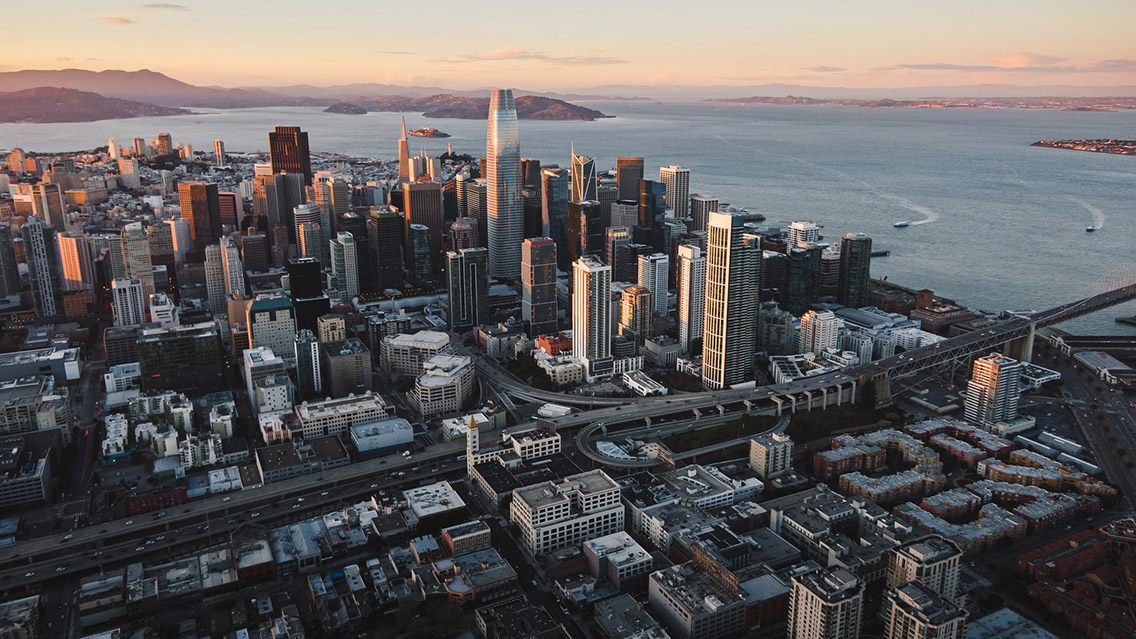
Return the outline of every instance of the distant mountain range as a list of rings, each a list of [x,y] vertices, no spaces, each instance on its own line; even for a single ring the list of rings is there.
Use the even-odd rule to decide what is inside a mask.
[[[53,87],[40,87],[12,92],[0,93],[0,122],[56,123],[67,122],[84,122],[100,120],[155,116],[182,115],[192,113],[188,110],[116,98],[109,98],[90,92]]]
[[[489,107],[489,97],[466,97],[447,94],[439,94],[425,97],[411,98],[403,96],[355,97],[337,104],[350,104],[359,106],[369,111],[418,112],[430,118],[487,119]],[[577,120],[588,121],[610,117],[596,110],[555,99],[542,96],[523,95],[515,98],[515,105],[518,119],[539,120]]]

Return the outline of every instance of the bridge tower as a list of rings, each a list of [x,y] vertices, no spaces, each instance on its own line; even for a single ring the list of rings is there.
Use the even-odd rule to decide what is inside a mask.
[[[861,375],[856,386],[856,393],[855,397],[856,401],[865,401],[863,393],[867,392],[874,394],[874,400],[872,408],[884,408],[892,405],[893,401],[892,393],[890,385],[890,377],[888,371],[885,371],[871,375]]]
[[[1031,320],[1030,322],[1028,334],[1025,336],[1007,343],[1004,348],[1003,354],[1016,360],[1023,363],[1031,363],[1036,331],[1036,322]]]

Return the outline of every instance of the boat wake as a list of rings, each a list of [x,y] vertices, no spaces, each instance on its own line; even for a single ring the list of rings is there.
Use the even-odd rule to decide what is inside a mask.
[[[910,226],[928,224],[939,220],[939,213],[925,206],[917,204],[906,198],[880,189],[865,181],[838,170],[792,156],[773,153],[752,148],[727,139],[721,136],[714,136],[724,143],[742,148],[792,160],[815,169],[831,173],[857,184],[877,197],[890,201],[903,208],[923,216],[923,219],[911,221]]]
[[[1106,217],[1100,209],[1091,205],[1083,200],[1074,196],[1066,195],[1065,197],[1069,200],[1077,204],[1092,214],[1093,220],[1093,227],[1097,230],[1102,229],[1106,221]]]

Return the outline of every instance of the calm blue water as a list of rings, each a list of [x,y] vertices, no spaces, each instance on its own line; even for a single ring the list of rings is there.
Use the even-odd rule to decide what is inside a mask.
[[[824,236],[833,240],[850,230],[871,234],[876,248],[891,250],[891,257],[873,260],[873,275],[932,290],[967,304],[991,310],[1051,307],[1092,293],[1091,284],[1132,259],[1136,238],[1136,158],[1029,147],[1038,138],[1136,137],[1136,112],[1092,113],[1031,110],[902,110],[777,106],[742,107],[693,104],[602,102],[588,105],[618,117],[594,122],[521,122],[521,155],[567,165],[572,141],[578,152],[595,156],[599,170],[612,167],[617,155],[642,155],[649,175],[659,166],[675,163],[692,168],[692,191],[716,195],[724,202],[765,213],[771,222],[809,218],[824,226]],[[200,150],[209,150],[213,139],[222,138],[231,151],[265,150],[268,130],[277,124],[298,125],[309,132],[312,150],[388,159],[396,155],[399,113],[373,113],[361,116],[326,114],[317,108],[271,108],[222,111],[199,115],[54,125],[0,124],[0,146],[50,152],[96,147],[113,135],[123,145],[137,135],[149,140],[163,130]],[[410,139],[413,152],[425,144],[434,155],[451,143],[455,151],[479,155],[485,151],[484,121],[430,120],[408,113],[409,127],[435,126],[454,136],[443,140]],[[1069,330],[1133,333],[1136,329],[1113,323],[1114,316],[1136,314],[1136,304],[1128,304],[1066,325]],[[896,220],[912,220],[909,229],[892,228]],[[1090,223],[1102,229],[1089,235],[1084,229]]]

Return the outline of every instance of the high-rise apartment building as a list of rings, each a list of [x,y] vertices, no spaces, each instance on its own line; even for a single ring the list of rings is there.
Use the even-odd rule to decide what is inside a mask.
[[[800,318],[801,324],[799,335],[798,347],[801,353],[819,353],[828,348],[836,348],[839,343],[839,330],[841,322],[832,311],[820,311],[810,310]]]
[[[143,298],[147,299],[155,291],[154,286],[153,266],[149,236],[144,226],[138,222],[132,222],[125,226],[121,234],[122,252],[127,279],[136,279],[142,284]]]
[[[750,440],[749,463],[750,467],[763,481],[767,479],[792,468],[792,460],[794,444],[791,438],[783,433],[772,433],[755,436]]]
[[[898,588],[892,588],[885,591],[880,616],[883,621],[882,639],[966,639],[966,624],[967,612],[956,604],[944,598],[917,580]]]
[[[221,232],[220,209],[219,205],[217,185],[213,183],[199,182],[182,182],[178,186],[181,217],[188,222],[189,237],[195,257],[194,261],[199,263],[204,261],[206,245],[215,243]]]
[[[863,583],[848,570],[841,569],[819,569],[792,576],[787,631],[790,639],[857,639],[860,633],[863,599]]]
[[[692,344],[700,344],[702,339],[705,301],[706,261],[704,254],[699,247],[687,244],[680,244],[677,249],[678,261],[678,340],[683,354],[691,351]]]
[[[406,224],[406,242],[405,255],[411,282],[417,287],[429,287],[433,285],[433,277],[434,271],[432,265],[430,243],[430,229],[422,224]]]
[[[990,427],[997,423],[1010,421],[1017,417],[1020,392],[1019,382],[1021,365],[1018,361],[997,353],[993,353],[974,360],[972,376],[968,383],[964,406],[964,416],[967,421],[983,427]]]
[[[134,326],[144,324],[146,320],[146,310],[141,283],[135,279],[117,279],[112,282],[112,297],[115,320],[115,326]]]
[[[613,273],[613,277],[621,271],[617,266],[617,262],[621,247],[625,246],[631,242],[631,228],[626,226],[611,226],[604,229],[605,237],[603,258],[605,263],[612,267]]]
[[[665,195],[667,207],[673,210],[674,217],[685,218],[689,212],[690,200],[690,170],[676,165],[671,165],[660,168],[660,180],[665,186]]]
[[[639,181],[644,177],[644,161],[642,157],[618,157],[617,162],[617,175],[618,201],[637,201],[638,195]]]
[[[162,132],[164,133],[159,133],[153,142],[153,147],[156,155],[160,156],[171,155],[174,151],[174,147],[171,134]]]
[[[323,390],[319,343],[312,331],[305,329],[300,329],[296,335],[294,343],[294,354],[296,363],[297,393],[302,401],[320,397]]]
[[[652,318],[651,301],[652,297],[651,292],[643,285],[633,285],[624,289],[621,294],[619,329],[621,335],[633,340],[638,347],[647,339],[651,337],[651,324]]]
[[[611,268],[592,256],[585,256],[573,262],[573,295],[572,300],[573,356],[584,363],[589,378],[610,374],[612,370],[612,360],[610,351],[611,333]]]
[[[305,185],[311,185],[313,180],[308,140],[308,134],[297,127],[276,126],[274,131],[269,133],[269,141],[271,172],[275,174],[280,173],[300,174],[304,176]]]
[[[571,167],[571,187],[570,202],[590,201],[594,200],[598,202],[597,183],[594,158],[575,154],[573,148]]]
[[[788,249],[788,258],[786,282],[785,305],[789,312],[797,316],[802,315],[819,299],[821,247],[814,242],[802,242]]]
[[[33,215],[28,218],[22,229],[24,247],[36,317],[41,319],[58,317],[64,314],[63,300],[62,267],[60,262],[55,228],[44,223],[41,218]]]
[[[213,142],[213,152],[215,165],[220,166],[224,166],[226,162],[226,155],[223,141],[219,139],[215,139]]]
[[[690,227],[690,231],[705,231],[709,214],[719,210],[719,199],[716,197],[698,194],[692,194],[690,197],[690,214],[691,220]]]
[[[157,293],[149,297],[149,310],[151,322],[157,323],[164,328],[171,328],[180,324],[178,309],[177,305],[165,293]]]
[[[650,291],[651,299],[651,308],[654,313],[666,315],[668,310],[668,300],[669,256],[664,253],[653,253],[649,255],[639,255],[637,264],[638,276],[637,280],[639,285],[644,287]]]
[[[819,231],[820,227],[812,221],[794,221],[789,224],[787,231],[787,247],[791,249],[805,242],[817,242],[819,239]]]
[[[241,296],[248,292],[248,288],[245,283],[244,268],[242,263],[240,249],[232,236],[223,236],[220,241],[221,256],[226,300]]]
[[[703,328],[703,385],[711,389],[721,389],[752,380],[758,321],[761,253],[760,238],[745,234],[743,217],[726,213],[711,212],[708,223],[707,241],[705,306]]]
[[[899,588],[909,583],[917,581],[947,600],[962,603],[960,596],[960,577],[962,550],[953,542],[938,535],[932,535],[914,539],[894,548],[890,553],[885,585],[889,588]]]
[[[92,291],[94,284],[94,274],[91,256],[91,246],[86,235],[76,235],[64,233],[57,236],[60,259],[62,267],[62,283],[65,291]]]
[[[568,228],[567,249],[568,257],[572,262],[584,255],[596,255],[601,252],[604,233],[598,201],[570,201],[568,205]]]
[[[246,323],[249,334],[249,348],[267,347],[282,357],[289,365],[294,364],[291,360],[297,327],[294,308],[290,299],[282,296],[259,295],[247,306]]]
[[[205,252],[204,269],[207,297],[210,310],[216,315],[227,313],[228,286],[226,282],[223,252],[219,244],[207,246]]]
[[[422,225],[429,229],[430,264],[434,265],[441,257],[444,246],[444,212],[442,183],[431,181],[403,183],[403,192],[405,216],[405,222],[408,226],[414,224]],[[521,238],[517,238],[518,252]]]
[[[482,247],[447,252],[445,265],[448,287],[448,317],[451,330],[459,332],[489,322],[488,291],[488,251]]]
[[[329,171],[322,171],[317,173],[314,179],[314,201],[324,211],[333,229],[340,228],[340,221],[351,209],[352,184],[342,176],[336,175]]]
[[[870,286],[870,266],[872,247],[872,239],[863,233],[850,233],[841,238],[839,278],[837,294],[838,302],[844,306],[859,308],[867,305],[867,298]]]
[[[13,242],[12,229],[9,221],[0,222],[0,296],[16,295],[21,287],[18,267]]]
[[[523,213],[521,197],[521,184],[519,134],[516,111],[512,91],[508,89],[496,89],[491,93],[488,123],[486,160],[489,273],[490,277],[516,277],[520,271],[520,249],[523,238]]]
[[[528,325],[530,337],[557,333],[557,300],[556,291],[557,269],[557,245],[550,237],[525,238],[522,248],[521,276],[522,280],[522,318]]]
[[[347,232],[339,232],[331,241],[329,248],[330,252],[331,278],[332,287],[338,291],[341,300],[347,303],[359,294],[359,268],[357,248],[354,236]]]

